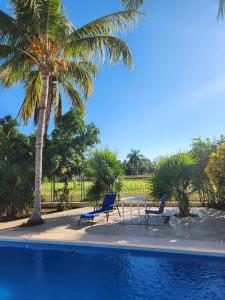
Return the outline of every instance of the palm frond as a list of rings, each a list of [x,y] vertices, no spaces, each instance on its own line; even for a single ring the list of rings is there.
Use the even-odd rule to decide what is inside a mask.
[[[113,13],[97,19],[78,29],[74,31],[71,35],[72,39],[78,39],[89,36],[107,35],[111,35],[120,32],[124,32],[131,28],[133,28],[136,24],[139,18],[139,13],[133,10],[129,11],[124,11]]]
[[[123,6],[128,10],[136,10],[140,8],[144,2],[146,0],[121,0]]]
[[[13,9],[12,11],[14,16],[18,23],[26,27],[27,34],[28,33],[32,33],[31,28],[32,24],[32,22],[35,28],[32,29],[34,29],[33,34],[37,36],[40,32],[40,22],[39,24],[40,16],[40,1],[38,0],[11,0],[10,3],[12,5]]]
[[[27,70],[22,70],[22,69],[18,71],[13,72],[10,68],[8,68],[1,72],[0,73],[0,84],[5,87],[9,88],[13,86],[13,85],[22,81],[26,79],[29,73]]]
[[[9,43],[7,42],[15,43],[18,39],[24,32],[18,25],[15,19],[10,16],[1,10],[0,11],[0,42],[3,43]]]
[[[219,5],[218,14],[218,18],[221,18],[219,17],[223,18],[224,16],[224,10],[225,0],[219,0]]]
[[[33,118],[33,122],[35,126],[38,124],[39,112],[39,105],[37,105],[39,104],[35,105]]]
[[[122,40],[116,37],[112,36],[105,36],[101,35],[103,36],[95,36],[82,38],[78,40],[70,42],[70,47],[75,53],[79,48],[79,51],[90,54],[90,52],[98,56],[104,61],[106,55],[109,57],[110,63],[119,63],[121,58],[122,58],[125,65],[131,68],[132,66],[132,56],[126,43]]]
[[[85,60],[80,61],[78,62],[79,66],[81,66],[83,70],[86,70],[84,71],[90,74],[90,76],[95,77],[97,76],[98,72],[98,67],[97,65],[92,63],[92,62]]]
[[[11,4],[13,5],[13,13],[18,23],[26,27],[26,31],[31,35],[37,37],[41,35],[46,35],[49,39],[53,38],[61,36],[61,38],[67,29],[68,31],[68,24],[67,20],[63,11],[62,5],[60,0],[11,0]]]
[[[67,68],[62,77],[62,81],[64,77],[71,80],[72,80],[81,87],[82,90],[84,91],[84,95],[86,99],[90,97],[93,91],[93,86],[92,77],[96,77],[97,69],[95,65],[89,62],[85,61],[83,62],[71,62],[69,63]]]
[[[27,57],[23,54],[18,54],[20,55],[13,56],[9,59],[4,61],[5,62],[0,65],[0,71],[1,77],[0,81],[4,86],[9,87],[19,82],[26,80],[29,75],[30,71],[30,69],[28,65],[27,64]]]
[[[26,55],[27,59],[31,59],[32,60],[36,63],[38,64],[39,63],[36,57],[35,57],[30,53],[28,52],[26,48],[22,47],[24,46],[20,44],[13,46],[15,45],[5,44],[0,44],[0,63],[3,62],[4,62],[4,60],[10,59],[15,56],[19,54],[23,54]]]
[[[63,80],[61,83],[63,87],[64,90],[70,99],[73,105],[76,109],[78,109],[83,112],[85,111],[85,107],[80,93],[69,80]]]
[[[59,38],[60,36],[65,39],[65,34],[69,32],[68,22],[63,11],[61,0],[47,0],[45,1],[40,1],[41,5],[40,6],[40,16],[41,32],[46,35],[50,39],[56,40],[55,39],[55,37]]]
[[[36,107],[36,110],[39,105],[41,96],[42,82],[42,77],[40,72],[33,72],[27,80],[25,86],[26,91],[25,92],[25,98],[23,103],[18,114],[18,115],[24,123],[26,125],[28,121],[32,116]]]
[[[17,50],[14,48],[5,44],[0,44],[0,62],[4,62],[4,60],[10,59],[16,55],[19,54],[18,50]]]

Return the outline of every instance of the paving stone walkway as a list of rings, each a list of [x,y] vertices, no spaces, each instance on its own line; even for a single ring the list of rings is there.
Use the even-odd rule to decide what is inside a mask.
[[[163,225],[161,217],[151,217],[149,226],[146,227],[144,223],[144,216],[142,215],[141,223],[139,225],[137,215],[134,213],[132,222],[130,218],[129,208],[125,208],[125,221],[124,223],[115,210],[112,214],[107,224],[105,216],[101,216],[96,219],[93,227],[89,222],[85,222],[78,224],[79,217],[82,212],[87,212],[90,208],[81,208],[78,209],[52,214],[45,216],[45,223],[41,225],[33,227],[20,227],[27,220],[22,220],[4,223],[0,223],[0,239],[37,240],[77,243],[88,243],[127,246],[147,248],[173,249],[184,250],[225,253],[225,212],[212,209],[200,208],[193,208],[192,213],[197,214],[197,217],[181,219],[174,216],[177,211],[177,208],[167,208],[166,213],[171,216],[169,225]]]

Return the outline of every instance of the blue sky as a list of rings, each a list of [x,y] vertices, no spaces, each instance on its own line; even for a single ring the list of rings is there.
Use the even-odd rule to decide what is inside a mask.
[[[218,0],[173,0],[169,1],[161,0],[149,0],[143,8],[146,15],[137,28],[123,37],[129,45],[134,57],[135,69],[131,72],[121,65],[117,66],[103,65],[95,83],[95,90],[87,106],[87,122],[94,122],[101,131],[102,148],[106,146],[118,152],[119,156],[123,159],[131,148],[141,150],[143,154],[152,159],[160,155],[169,154],[179,150],[188,149],[192,138],[200,136],[212,138],[225,133],[225,21],[218,21],[216,17],[218,5]],[[63,0],[66,10],[71,20],[77,27],[105,14],[121,9],[119,0],[84,0]],[[7,114],[16,115],[23,98],[23,90],[20,85],[10,90],[0,89],[0,116]],[[27,127],[21,126],[23,132],[28,133],[34,129],[31,122]],[[5,9],[7,1],[1,0],[0,9]],[[69,109],[69,102],[65,99],[65,110]]]

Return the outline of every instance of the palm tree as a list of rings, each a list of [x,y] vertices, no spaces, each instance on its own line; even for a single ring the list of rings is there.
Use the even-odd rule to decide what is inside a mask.
[[[141,165],[142,161],[144,158],[144,157],[141,153],[140,155],[140,150],[135,150],[131,149],[130,153],[127,155],[128,163],[129,165],[130,163],[131,168],[133,171],[133,175],[134,175],[138,176],[138,172]]]
[[[91,87],[91,76],[95,73],[94,68],[91,72],[89,64],[92,58],[108,56],[111,63],[118,63],[122,58],[125,65],[131,68],[132,64],[132,58],[129,49],[125,42],[114,35],[120,33],[133,25],[138,20],[138,13],[134,10],[130,9],[126,11],[111,14],[96,20],[78,29],[74,28],[66,17],[60,0],[10,0],[13,7],[12,16],[0,11],[0,73],[3,78],[3,82],[9,80],[11,74],[11,86],[17,82],[25,82],[26,86],[26,95],[24,105],[21,112],[25,120],[32,114],[35,107],[38,108],[38,122],[36,136],[35,177],[35,196],[33,213],[28,222],[30,224],[38,224],[42,222],[41,211],[41,192],[42,170],[43,140],[47,118],[46,114],[47,110],[52,105],[49,94],[54,94],[53,100],[57,111],[60,107],[59,84],[61,84],[71,99],[78,107],[83,108],[83,104],[81,95],[76,85],[78,83],[85,92],[87,97],[90,95]],[[82,63],[86,64],[86,72],[81,66]]]
[[[57,70],[57,76],[53,73],[49,78],[49,87],[46,113],[45,130],[47,132],[50,115],[53,107],[55,114],[55,122],[57,122],[61,116],[62,108],[62,101],[61,90],[63,89],[70,99],[73,106],[82,111],[85,110],[84,104],[81,98],[88,99],[92,93],[93,87],[92,79],[97,75],[97,66],[90,62],[85,60],[75,62],[67,62],[67,68],[59,70]],[[25,83],[25,97],[22,105],[19,111],[18,115],[25,125],[28,121],[33,116],[35,125],[37,125],[39,114],[42,80],[40,71],[32,70],[32,69],[24,75],[28,78],[23,78]],[[9,87],[13,86],[18,80],[18,76],[15,77],[15,70],[8,68],[1,77],[1,82],[4,86]],[[80,91],[73,86],[73,81],[76,82],[79,87],[83,92],[84,98],[80,93]]]
[[[28,121],[33,115],[34,119],[34,124],[37,125],[38,121],[38,117],[40,102],[40,95],[41,87],[40,72],[35,72],[31,70],[30,74],[27,74],[27,79],[25,83],[26,90],[25,93],[25,98],[21,107],[19,111],[18,115],[25,125]],[[59,81],[65,89],[73,104],[78,107],[82,110],[84,110],[82,101],[74,101],[74,97],[68,92],[68,88],[64,82],[62,76],[60,77],[58,73],[57,79],[54,75],[49,78],[49,90],[47,108],[46,112],[45,129],[45,133],[47,133],[48,125],[52,108],[54,106],[55,114],[55,122],[57,123],[61,115],[62,109],[62,100],[60,92],[57,94],[57,90],[59,87]],[[96,76],[97,66],[87,61],[85,61],[73,66],[73,72],[72,76],[76,75],[75,76],[74,80],[81,85],[84,90],[86,97],[91,95],[93,89],[92,84],[91,78]],[[2,76],[1,81],[5,86],[10,87],[14,85],[18,80],[18,76],[19,75],[15,76],[15,69],[11,73],[9,69],[7,73],[6,71]],[[122,3],[127,10],[136,10],[143,4],[144,0],[122,0]]]

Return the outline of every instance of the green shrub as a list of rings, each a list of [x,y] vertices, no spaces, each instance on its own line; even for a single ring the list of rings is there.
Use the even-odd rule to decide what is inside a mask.
[[[171,156],[161,158],[153,175],[150,179],[150,195],[154,198],[159,199],[164,193],[168,194],[169,198],[175,198],[178,202],[181,217],[189,216],[190,212],[189,205],[189,195],[192,187],[191,186],[192,177],[194,169],[196,162],[192,154],[188,153],[178,153]]]
[[[12,218],[19,214],[24,210],[28,208],[33,201],[34,183],[34,146],[27,137],[18,132],[16,128],[17,124],[15,120],[8,117],[0,127],[0,203],[0,211],[1,215],[5,215],[10,218]]]
[[[117,154],[107,149],[100,151],[95,151],[92,155],[90,159],[89,159],[87,172],[89,176],[90,176],[94,179],[94,183],[90,188],[88,192],[88,197],[91,199],[98,199],[102,197],[105,193],[110,192],[115,192],[119,193],[122,189],[122,182],[123,170],[122,165],[120,161],[117,157]]]
[[[203,140],[202,138],[195,138],[192,143],[191,152],[198,161],[195,168],[193,179],[193,186],[195,190],[196,194],[198,194],[200,201],[203,205],[207,204],[209,205],[213,205],[217,203],[218,194],[214,184],[205,171],[210,159],[210,154],[216,151],[217,147],[225,142],[225,138],[222,134],[218,139],[211,140],[207,138],[207,139]],[[210,164],[213,168],[212,160]]]
[[[68,181],[66,180],[65,180],[63,188],[60,188],[55,191],[55,196],[57,203],[58,201],[57,209],[60,211],[62,211],[70,208],[70,203],[69,194],[71,189],[70,189],[68,185]]]
[[[207,166],[206,165],[205,171],[213,187],[215,194],[214,202],[215,202],[220,205],[225,203],[225,142],[224,144],[218,145],[216,150],[210,154]],[[211,198],[211,202],[213,202],[212,200]]]

